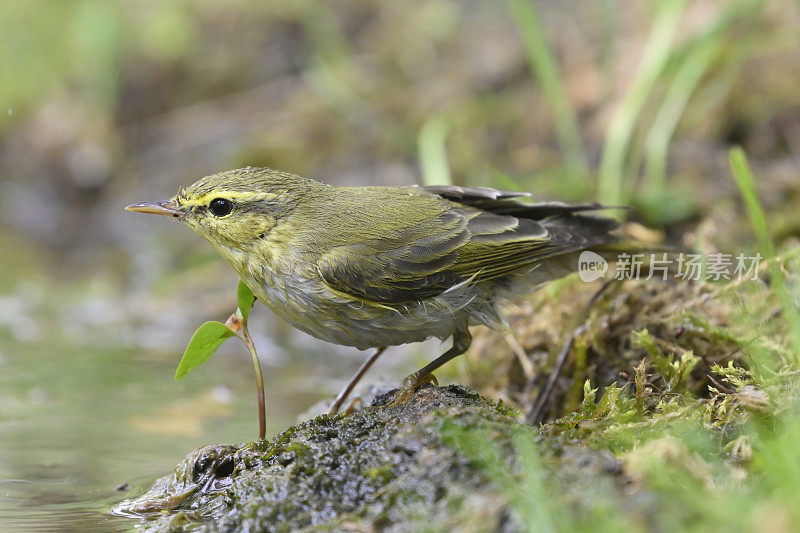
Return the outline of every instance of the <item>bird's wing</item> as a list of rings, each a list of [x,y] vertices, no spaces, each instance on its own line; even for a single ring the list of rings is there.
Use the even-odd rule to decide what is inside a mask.
[[[527,207],[542,220],[487,211],[473,207],[462,197],[459,203],[443,202],[444,208],[436,217],[428,217],[390,231],[387,235],[355,244],[334,247],[319,260],[317,268],[324,281],[333,289],[357,298],[386,305],[396,305],[430,298],[463,281],[471,279],[477,281],[495,279],[524,269],[547,257],[613,241],[608,232],[617,225],[608,219],[566,214],[560,214],[589,209],[586,204],[579,204],[570,211],[565,204],[521,204],[503,199],[494,197],[497,202],[506,202],[502,209]],[[457,189],[472,196],[476,194],[491,195],[494,189],[438,188],[450,194]],[[520,194],[495,191],[505,195],[521,196]],[[444,197],[441,192],[427,191]]]
[[[447,210],[435,217],[428,218],[398,227],[386,227],[386,233],[380,237],[364,239],[360,242],[332,247],[317,263],[317,268],[324,281],[333,289],[364,300],[386,304],[397,304],[424,299],[437,295],[460,281],[452,268],[458,258],[459,250],[471,237],[468,227],[468,221],[459,213]]]
[[[563,214],[573,214],[584,211],[593,211],[608,208],[596,202],[584,203],[545,202],[529,203],[521,203],[515,199],[530,196],[528,192],[507,191],[484,187],[438,186],[421,186],[420,189],[448,200],[498,214],[538,220],[551,216]]]

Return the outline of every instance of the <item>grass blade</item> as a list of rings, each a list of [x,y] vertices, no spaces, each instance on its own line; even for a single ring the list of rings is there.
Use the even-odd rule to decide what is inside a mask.
[[[577,119],[567,99],[557,64],[545,40],[543,28],[533,3],[528,0],[508,0],[508,6],[526,46],[531,67],[540,83],[549,108],[552,114],[555,128],[561,148],[564,152],[566,169],[573,176],[584,178],[588,177],[587,160],[579,131]]]
[[[675,55],[684,56],[666,94],[650,129],[646,141],[646,171],[645,192],[652,197],[662,194],[664,190],[668,150],[672,137],[692,95],[711,64],[725,48],[726,42],[723,34],[737,21],[751,14],[762,5],[761,1],[746,0],[731,4],[719,14],[709,28],[693,39],[684,53]]]
[[[446,152],[446,140],[449,128],[447,120],[442,116],[437,116],[429,119],[424,123],[418,135],[418,150],[423,182],[426,185],[452,185],[452,180]]]
[[[680,66],[666,95],[646,139],[646,178],[645,187],[649,194],[657,194],[663,192],[666,172],[666,161],[670,142],[679,121],[691,96],[714,57],[718,54],[722,47],[722,42],[711,40],[702,43],[690,53],[685,62]]]
[[[747,211],[751,226],[759,241],[760,252],[766,260],[773,260],[775,256],[775,246],[770,235],[765,214],[760,202],[751,170],[742,147],[733,147],[729,154],[729,160],[734,179],[738,187]],[[782,306],[782,315],[790,327],[795,355],[796,359],[800,353],[800,314],[788,291],[785,276],[778,262],[773,262],[770,271],[772,279],[772,287]]]
[[[672,40],[681,18],[687,0],[661,0],[658,5],[654,21],[649,34],[638,70],[630,88],[621,103],[611,123],[602,156],[598,188],[599,201],[608,205],[622,205],[627,203],[627,196],[624,191],[623,171],[625,158],[637,117],[648,95],[660,76],[669,59]]]

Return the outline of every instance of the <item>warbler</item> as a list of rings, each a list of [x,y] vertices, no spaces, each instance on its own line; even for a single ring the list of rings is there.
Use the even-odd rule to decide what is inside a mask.
[[[293,326],[319,339],[360,349],[379,348],[337,398],[330,412],[335,412],[363,374],[386,347],[428,339],[453,337],[451,349],[405,379],[392,404],[405,404],[438,367],[468,350],[471,342],[469,326],[483,324],[506,335],[511,332],[499,309],[499,302],[576,270],[578,253],[586,248],[601,249],[616,242],[614,220],[585,213],[603,208],[597,203],[568,204],[557,202],[523,203],[518,199],[529,194],[482,187],[436,186],[386,186],[338,187],[273,169],[247,167],[204,177],[167,200],[129,205],[127,210],[176,217],[207,240],[233,268],[258,299]]]

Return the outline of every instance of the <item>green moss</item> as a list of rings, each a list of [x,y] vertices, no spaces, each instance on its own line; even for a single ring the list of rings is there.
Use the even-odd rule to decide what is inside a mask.
[[[505,404],[501,398],[495,403],[491,405],[499,414],[510,417],[515,418],[520,415],[520,410],[516,409]]]
[[[442,443],[440,430],[445,420],[454,420],[463,428],[492,427],[497,440],[509,439],[510,428],[518,426],[502,405],[490,403],[465,387],[453,386],[441,389],[428,386],[421,389],[409,404],[392,408],[384,407],[391,395],[378,396],[373,405],[346,417],[321,416],[288,429],[269,442],[249,443],[234,447],[205,448],[189,456],[177,469],[177,473],[161,480],[145,496],[119,504],[117,512],[142,516],[154,528],[190,529],[199,522],[211,521],[221,528],[248,528],[258,530],[296,529],[312,526],[335,528],[343,521],[367,524],[381,523],[406,524],[412,530],[431,523],[421,517],[437,515],[450,521],[453,506],[471,516],[475,501],[501,501],[497,488],[475,489],[486,484],[480,471]],[[174,492],[187,484],[187,473],[198,471],[198,460],[208,464],[212,455],[231,467],[208,470],[208,477],[191,485],[191,492]],[[507,504],[497,508],[490,519],[497,521]],[[471,502],[468,510],[458,503],[468,496]]]
[[[386,484],[396,477],[395,476],[393,465],[384,465],[371,467],[362,471],[363,476],[367,479],[381,486]]]

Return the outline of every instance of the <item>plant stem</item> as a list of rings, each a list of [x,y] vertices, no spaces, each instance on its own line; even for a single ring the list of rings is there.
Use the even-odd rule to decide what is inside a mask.
[[[257,397],[259,416],[259,440],[265,439],[266,427],[265,402],[263,378],[259,360],[256,352],[254,343],[249,333],[246,323],[242,328],[242,332],[239,336],[245,343],[248,349],[252,359],[256,379]]]

